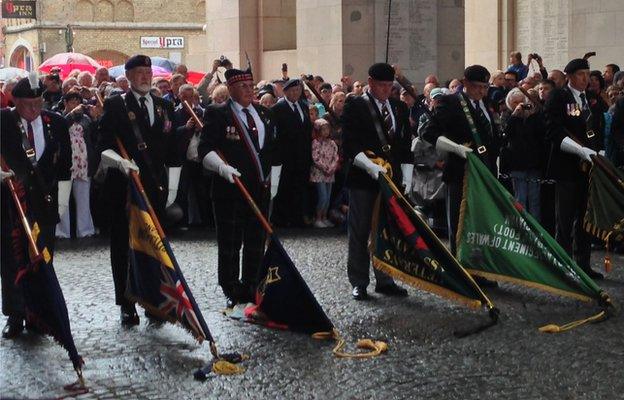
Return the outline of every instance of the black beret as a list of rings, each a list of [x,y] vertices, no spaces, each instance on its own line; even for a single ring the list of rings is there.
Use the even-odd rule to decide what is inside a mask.
[[[480,65],[471,65],[464,70],[464,78],[469,81],[472,81],[485,83],[489,83],[490,75],[489,71],[484,67]]]
[[[36,98],[42,96],[43,92],[45,91],[45,87],[42,81],[38,79],[38,86],[32,90],[31,86],[30,81],[28,77],[19,80],[17,84],[13,88],[11,92],[14,98]]]
[[[299,86],[301,83],[300,79],[294,78],[290,79],[284,84],[283,91],[292,87]]]
[[[376,63],[371,66],[368,71],[368,74],[372,79],[380,81],[394,81],[395,76],[395,72],[394,68],[390,65],[386,63]]]
[[[579,70],[584,69],[590,70],[589,69],[589,64],[587,60],[578,58],[572,60],[568,63],[564,69],[565,74],[572,74]]]
[[[127,60],[125,64],[125,70],[127,71],[140,66],[147,67],[151,67],[151,61],[150,57],[143,55],[134,55]]]
[[[257,96],[259,100],[263,95],[268,93],[275,97],[274,86],[271,84],[267,84],[261,87]]]
[[[62,97],[64,101],[77,100],[79,100],[81,103],[83,99],[79,92],[74,91],[70,91],[64,95]]]
[[[243,81],[247,81],[249,80],[253,81],[253,76],[250,69],[244,71],[237,69],[231,68],[233,69],[227,69],[224,74],[228,85]]]
[[[332,91],[332,87],[330,83],[324,83],[319,86],[319,91],[326,90]]]

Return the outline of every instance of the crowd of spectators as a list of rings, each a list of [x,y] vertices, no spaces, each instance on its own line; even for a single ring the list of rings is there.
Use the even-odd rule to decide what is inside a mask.
[[[519,52],[511,52],[508,69],[492,72],[487,98],[487,104],[501,133],[502,146],[499,162],[499,178],[525,207],[551,232],[554,228],[554,203],[549,180],[549,149],[545,138],[544,105],[551,91],[566,85],[566,76],[557,69],[547,70],[538,54],[529,54],[525,65]],[[123,75],[113,79],[106,68],[99,68],[94,73],[74,71],[62,80],[55,71],[45,76],[44,108],[63,114],[69,123],[73,157],[72,175],[73,189],[72,225],[69,213],[61,217],[57,230],[57,237],[69,238],[73,230],[76,237],[92,236],[108,228],[104,212],[106,193],[101,193],[95,178],[99,156],[95,150],[99,120],[103,112],[101,99],[122,94],[129,90],[128,81]],[[298,225],[319,228],[338,226],[344,229],[348,208],[348,197],[344,185],[350,162],[344,158],[342,151],[341,115],[348,97],[361,95],[367,88],[366,81],[346,76],[338,82],[329,83],[317,75],[302,75],[304,103],[311,122],[309,134],[311,154],[304,158],[308,164],[305,175],[297,178],[306,181],[292,187],[281,185],[279,191],[302,190],[303,221],[273,221],[282,226]],[[201,128],[183,104],[188,103],[201,120],[205,107],[229,101],[228,87],[223,83],[223,70],[234,67],[228,59],[219,59],[196,86],[187,81],[187,67],[179,65],[169,78],[153,78],[151,94],[170,101],[169,114],[175,133],[179,138],[179,159],[174,163],[182,168],[177,190],[171,199],[183,210],[183,219],[176,222],[175,228],[185,230],[193,226],[213,226],[207,187],[212,176],[201,168],[201,160],[197,160],[197,145]],[[453,77],[441,85],[436,76],[429,75],[421,88],[412,86],[416,94],[420,88],[422,93],[414,99],[407,89],[396,83],[392,95],[409,106],[415,168],[413,187],[410,196],[429,218],[429,223],[443,231],[445,189],[441,179],[441,170],[445,160],[421,135],[440,97],[462,91],[462,77]],[[607,64],[602,71],[592,70],[587,92],[592,94],[592,105],[599,109],[606,156],[619,168],[624,168],[624,74],[616,64]],[[284,69],[279,78],[257,82],[255,89],[257,102],[268,108],[276,107],[285,100],[284,85],[290,79]],[[0,98],[2,108],[12,105],[11,90],[17,80],[3,82]],[[290,198],[286,192],[280,196]]]

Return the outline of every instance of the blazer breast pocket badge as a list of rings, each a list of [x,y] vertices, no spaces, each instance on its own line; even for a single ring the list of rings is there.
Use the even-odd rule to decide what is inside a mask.
[[[241,140],[240,135],[236,132],[236,128],[233,126],[227,126],[226,129],[226,139],[234,141],[239,141]]]

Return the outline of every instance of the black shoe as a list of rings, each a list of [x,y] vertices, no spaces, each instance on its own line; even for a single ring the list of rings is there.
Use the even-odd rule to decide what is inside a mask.
[[[2,337],[6,339],[11,339],[17,337],[22,332],[24,328],[23,323],[23,319],[13,317],[9,317],[5,326],[2,331]]]
[[[167,321],[153,314],[146,310],[145,310],[144,314],[145,316],[148,320],[148,324],[152,326],[159,326],[165,323]]]
[[[39,327],[31,323],[27,322],[26,321],[25,326],[26,329],[29,333],[39,335],[43,335],[44,333]]]
[[[139,317],[133,304],[128,306],[121,306],[121,312],[120,314],[121,324],[125,326],[133,326],[139,324]]]
[[[477,276],[473,276],[474,281],[481,287],[493,288],[497,288],[498,286],[498,282],[487,279],[483,277]]]
[[[354,286],[352,292],[352,297],[357,301],[367,300],[369,298],[365,287],[363,286]]]
[[[584,270],[584,271],[588,276],[594,280],[600,280],[604,279],[604,278],[603,274],[593,270],[590,268],[586,269],[588,270]]]
[[[408,295],[407,290],[393,283],[388,285],[380,286],[375,286],[375,292],[388,296],[397,297],[407,297]]]

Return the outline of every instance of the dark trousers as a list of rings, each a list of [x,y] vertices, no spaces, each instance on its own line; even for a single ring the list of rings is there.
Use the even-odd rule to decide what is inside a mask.
[[[373,211],[378,192],[374,192],[358,189],[349,189],[348,235],[348,250],[347,273],[349,281],[353,287],[358,286],[366,287],[370,282],[369,274],[370,268],[370,255],[368,247],[368,240],[370,235]],[[373,268],[376,280],[377,287],[385,286],[394,283],[393,279],[388,275]]]
[[[218,282],[226,296],[241,301],[241,296],[245,296],[254,292],[259,279],[258,275],[264,252],[266,233],[250,207],[244,200],[220,199],[213,199],[213,210],[216,227],[218,250]],[[257,203],[266,216],[268,200]],[[242,275],[240,265],[240,252],[242,246]]]
[[[448,236],[449,240],[451,253],[455,256],[457,251],[456,238],[458,227],[460,210],[463,193],[463,185],[462,181],[453,181],[447,183],[447,195],[446,199],[447,221]]]
[[[128,281],[129,265],[129,225],[126,200],[127,198],[127,182],[123,179],[111,194],[110,227],[110,251],[112,272],[115,292],[115,301],[118,306],[129,306],[134,304],[127,299],[125,295]],[[164,207],[166,200],[166,191],[157,196],[158,191],[145,188],[151,204],[154,208],[158,218],[162,221],[164,214]]]
[[[309,170],[301,170],[289,165],[284,164],[277,194],[274,200],[274,205],[273,216],[276,224],[284,226],[304,226],[304,216],[310,215],[310,195],[309,174]]]
[[[2,295],[2,313],[9,317],[24,319],[25,315],[23,294],[21,288],[15,284],[15,279],[19,268],[13,254],[13,247],[11,234],[3,234],[0,240],[1,244],[0,263],[0,272]],[[52,257],[54,253],[55,235],[55,225],[40,225],[40,238],[38,242],[45,244]],[[26,239],[23,237],[23,245],[28,258],[28,245]]]
[[[583,228],[583,219],[586,211],[588,192],[588,181],[586,177],[582,177],[574,181],[559,181],[555,184],[556,220],[556,238],[559,243],[574,259],[581,268],[586,271],[590,268],[591,242],[590,235]]]
[[[204,175],[204,170],[201,163],[186,160],[182,167],[176,200],[175,201],[182,209],[184,213],[183,224],[194,222],[189,218],[193,215],[191,212],[191,207],[197,207],[202,225],[207,225],[211,219],[208,205],[210,204],[208,191],[209,185],[208,180]]]

